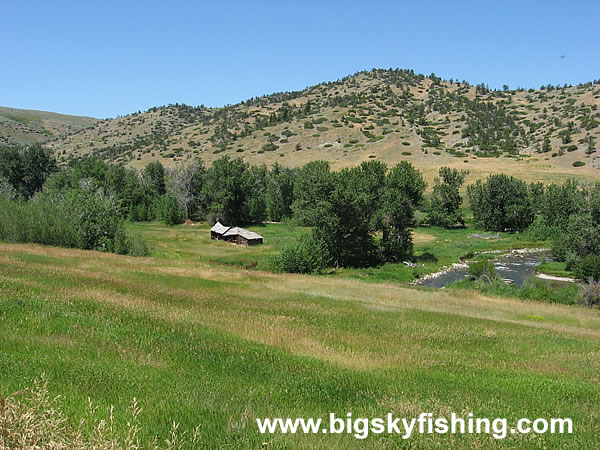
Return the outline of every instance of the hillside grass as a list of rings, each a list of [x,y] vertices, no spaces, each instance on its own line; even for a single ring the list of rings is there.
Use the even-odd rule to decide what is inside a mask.
[[[197,260],[172,250],[171,257],[134,258],[101,253],[19,244],[0,244],[0,394],[7,395],[28,386],[44,372],[52,394],[62,396],[59,401],[64,411],[75,423],[87,414],[89,396],[107,418],[109,405],[115,405],[115,432],[126,432],[128,416],[126,411],[134,396],[142,408],[140,437],[145,445],[154,437],[167,438],[174,420],[183,431],[200,425],[200,441],[203,448],[315,447],[322,448],[373,447],[393,448],[408,445],[397,436],[373,435],[361,442],[348,435],[258,435],[256,417],[327,417],[331,411],[342,417],[351,411],[354,417],[415,416],[424,411],[439,415],[475,413],[479,417],[533,418],[571,417],[575,428],[575,435],[511,435],[503,442],[485,436],[417,435],[407,444],[423,447],[453,447],[591,448],[597,445],[597,424],[600,419],[599,369],[600,313],[583,307],[545,304],[483,295],[474,291],[443,292],[337,278],[274,274],[206,263],[207,254]]]

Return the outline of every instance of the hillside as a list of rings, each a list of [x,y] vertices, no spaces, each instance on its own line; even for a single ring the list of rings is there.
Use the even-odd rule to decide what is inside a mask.
[[[68,135],[93,126],[100,120],[89,117],[66,115],[43,111],[28,110],[5,107],[0,107],[0,144],[22,144],[45,143],[55,139],[60,139],[64,138]]]
[[[369,158],[377,158],[389,164],[408,158],[419,168],[438,167],[443,164],[469,167],[482,173],[493,170],[522,171],[515,166],[516,161],[523,162],[534,178],[543,178],[548,170],[569,175],[597,176],[600,165],[595,151],[600,133],[600,86],[594,82],[571,87],[545,86],[541,89],[492,91],[482,84],[475,86],[452,80],[446,81],[434,76],[418,75],[411,71],[390,69],[361,72],[334,82],[320,84],[301,91],[275,94],[220,108],[191,107],[184,105],[169,105],[111,120],[99,122],[92,127],[50,143],[64,162],[91,153],[110,161],[140,167],[152,160],[161,160],[167,167],[193,155],[209,162],[224,155],[240,156],[252,163],[300,165],[317,158],[331,161],[335,167],[353,166]],[[481,158],[501,156],[491,164]],[[580,161],[581,167],[573,167],[574,161]]]

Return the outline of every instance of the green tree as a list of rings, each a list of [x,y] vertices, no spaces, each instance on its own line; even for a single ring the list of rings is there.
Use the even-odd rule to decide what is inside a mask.
[[[203,187],[203,192],[206,198],[208,211],[214,218],[218,217],[227,224],[238,225],[250,223],[251,219],[248,202],[249,194],[249,188],[253,185],[249,181],[249,165],[240,158],[230,159],[228,155],[216,160],[206,173],[206,181]]]
[[[163,166],[160,161],[155,161],[147,164],[143,171],[143,180],[148,190],[153,194],[160,196],[166,194],[166,189],[165,170]]]
[[[265,194],[266,214],[269,220],[280,222],[283,218],[292,216],[292,211],[291,207],[294,199],[294,183],[298,172],[296,169],[286,168],[276,163],[272,167],[268,174],[267,186]]]
[[[542,147],[542,152],[544,153],[551,152],[552,150],[551,142],[549,137],[547,135],[544,139]]]
[[[555,184],[547,185],[542,203],[542,215],[544,223],[548,226],[556,228],[560,230],[565,228],[571,216],[581,213],[585,205],[586,200],[585,194],[579,187],[578,182],[574,179],[570,179],[561,185]]]
[[[429,224],[450,228],[459,223],[464,226],[464,220],[461,213],[460,208],[462,201],[459,190],[463,183],[465,178],[469,173],[469,171],[463,170],[451,169],[447,167],[441,167],[439,170],[439,177],[435,177],[432,196],[430,201]]]
[[[386,177],[381,209],[381,225],[383,233],[381,241],[382,254],[385,260],[395,262],[411,256],[413,248],[412,235],[408,227],[413,224],[415,211],[423,201],[423,193],[426,185],[420,173],[409,162],[403,161],[389,171]]]
[[[45,149],[39,144],[35,144],[28,147],[12,146],[5,146],[0,148],[0,177],[10,184],[17,194],[26,199],[30,198],[37,192],[41,190],[47,178],[57,170],[56,162],[50,151]]]
[[[502,174],[495,174],[488,177],[484,183],[480,179],[474,184],[467,186],[467,192],[473,212],[474,223],[479,227],[489,231],[521,231],[528,227],[533,221],[534,215],[526,183],[518,179]]]
[[[330,209],[330,197],[334,187],[334,176],[330,169],[329,163],[325,161],[311,161],[300,169],[296,178],[293,191],[294,196],[294,200],[291,207],[295,221],[299,224],[305,226],[311,226],[315,225],[323,214]]]

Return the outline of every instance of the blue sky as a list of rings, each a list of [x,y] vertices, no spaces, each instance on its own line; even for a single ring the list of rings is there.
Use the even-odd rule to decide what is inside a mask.
[[[71,2],[57,0],[52,2],[4,1],[0,18],[0,39],[2,43],[0,74],[0,105],[109,118],[169,103],[219,106],[278,91],[297,90],[324,81],[331,81],[364,69],[397,67],[477,83],[484,82],[494,88],[538,87],[542,84],[573,84],[600,78],[600,1],[526,1],[467,2],[457,1],[289,1],[123,1]]]

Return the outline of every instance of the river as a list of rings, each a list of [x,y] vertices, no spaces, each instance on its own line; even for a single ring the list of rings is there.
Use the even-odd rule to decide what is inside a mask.
[[[535,266],[539,265],[543,260],[550,260],[551,256],[549,252],[545,251],[522,253],[512,253],[500,256],[493,262],[499,277],[508,282],[515,283],[522,286],[526,280],[536,276]],[[467,267],[459,267],[443,273],[438,276],[426,279],[418,283],[418,285],[436,288],[440,288],[457,281],[465,279],[468,275]]]

